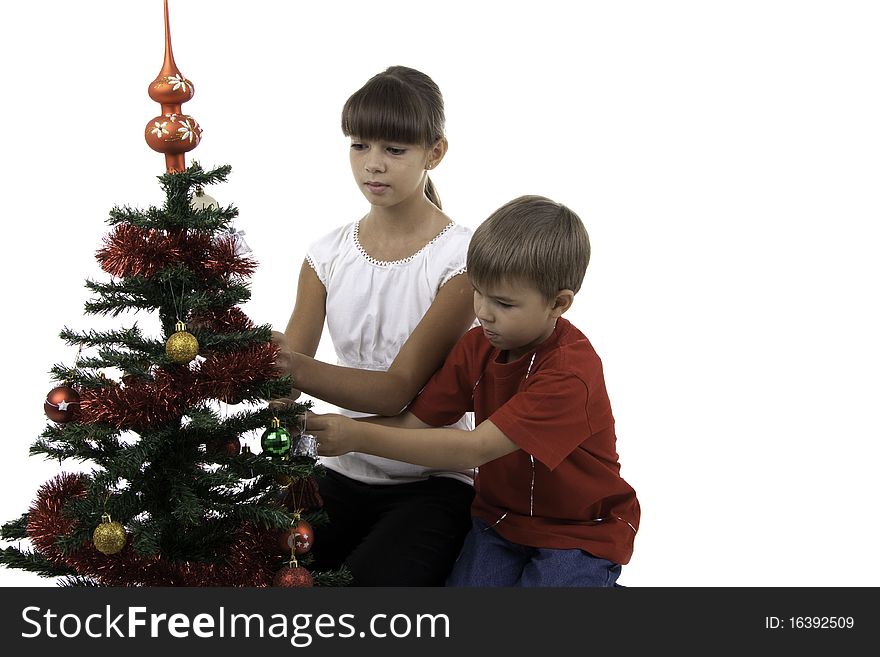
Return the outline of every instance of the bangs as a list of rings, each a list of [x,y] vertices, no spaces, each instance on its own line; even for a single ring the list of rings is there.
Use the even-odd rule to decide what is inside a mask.
[[[431,114],[421,104],[415,94],[408,91],[400,81],[388,78],[375,80],[350,97],[343,108],[341,126],[344,135],[362,139],[428,146],[441,136],[433,134],[425,119],[426,114]]]

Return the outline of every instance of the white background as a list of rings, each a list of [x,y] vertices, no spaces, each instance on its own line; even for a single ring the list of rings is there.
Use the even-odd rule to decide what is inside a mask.
[[[234,203],[259,266],[245,310],[253,320],[283,328],[293,307],[296,277],[308,241],[364,213],[367,206],[351,177],[338,114],[347,96],[387,65],[404,64],[425,71],[440,85],[446,99],[450,152],[433,176],[449,216],[473,228],[499,205],[520,194],[542,194],[569,205],[583,217],[593,242],[593,258],[570,318],[588,334],[602,357],[615,414],[623,475],[637,489],[644,514],[634,556],[620,580],[630,586],[879,586],[880,546],[876,537],[878,443],[878,181],[880,177],[880,9],[872,2],[556,2],[316,2],[171,0],[172,34],[177,65],[195,83],[196,97],[183,106],[204,128],[203,142],[186,160],[234,167],[229,183],[207,190],[224,204]],[[85,278],[109,279],[94,263],[111,206],[160,204],[164,158],[147,147],[141,133],[160,108],[145,93],[163,63],[162,3],[158,0],[42,1],[5,3],[2,12],[2,212],[4,236],[3,403],[0,520],[11,520],[27,509],[39,485],[61,471],[81,468],[28,456],[28,447],[47,423],[41,407],[54,363],[73,364],[76,351],[59,340],[58,331],[151,323],[152,317],[84,317]],[[30,574],[0,568],[2,585],[55,585]],[[332,360],[326,341],[318,354]]]

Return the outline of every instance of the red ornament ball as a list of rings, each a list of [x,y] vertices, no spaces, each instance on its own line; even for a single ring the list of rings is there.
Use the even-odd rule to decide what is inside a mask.
[[[276,574],[273,581],[273,586],[278,587],[292,588],[313,587],[313,578],[307,569],[301,566],[286,566],[279,570]]]
[[[301,520],[280,534],[278,545],[284,554],[290,554],[292,550],[295,555],[304,555],[312,549],[314,540],[314,532],[312,526],[306,520]]]
[[[47,395],[44,405],[44,410],[49,419],[59,423],[65,423],[77,417],[79,413],[79,408],[80,396],[78,392],[69,386],[63,385],[52,389]]]

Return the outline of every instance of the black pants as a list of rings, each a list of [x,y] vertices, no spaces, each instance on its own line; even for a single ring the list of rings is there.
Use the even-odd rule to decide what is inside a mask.
[[[474,494],[472,486],[448,477],[432,477],[420,482],[389,485],[365,484],[328,470],[318,481],[329,523],[315,529],[314,566],[315,570],[335,570],[344,563],[353,575],[352,586],[442,586],[460,550],[464,537],[470,529],[470,505]]]

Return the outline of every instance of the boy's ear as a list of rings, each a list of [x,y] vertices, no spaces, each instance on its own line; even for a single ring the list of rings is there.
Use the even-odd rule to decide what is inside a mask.
[[[567,311],[573,305],[574,292],[569,289],[564,289],[558,291],[553,301],[552,312],[553,316],[557,318]]]

